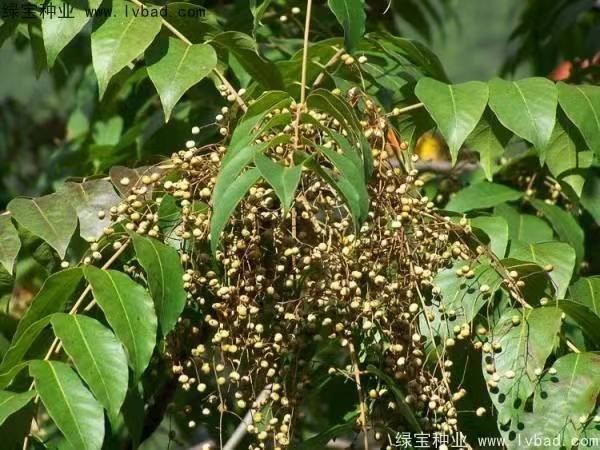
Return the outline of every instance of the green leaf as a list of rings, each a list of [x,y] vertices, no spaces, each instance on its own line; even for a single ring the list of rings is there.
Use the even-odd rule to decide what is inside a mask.
[[[217,56],[214,50],[210,45],[200,44],[189,45],[176,38],[158,38],[146,52],[147,71],[150,78],[158,91],[165,114],[165,120],[168,121],[173,109],[184,93],[208,75],[217,66]]]
[[[58,55],[66,46],[83,28],[90,20],[90,15],[86,12],[94,8],[98,8],[103,0],[58,0],[58,4],[54,3],[57,12],[54,14],[46,14],[42,15],[42,28],[44,44],[46,50],[48,66],[52,67]]]
[[[30,373],[35,382],[35,387],[49,415],[72,447],[79,450],[101,450],[104,438],[104,416],[102,407],[89,392],[75,373],[67,364],[54,361],[32,361],[30,365]]]
[[[250,105],[240,121],[235,128],[232,134],[229,146],[223,162],[231,156],[228,155],[235,155],[237,150],[254,143],[255,138],[258,136],[262,127],[255,129],[268,113],[278,108],[289,107],[292,101],[291,97],[286,92],[280,91],[268,91],[263,94]]]
[[[358,120],[353,111],[346,102],[339,97],[324,89],[318,89],[310,93],[306,100],[307,106],[312,109],[318,109],[332,116],[339,121],[348,133],[352,133],[356,137],[362,133]]]
[[[268,148],[279,144],[280,143],[289,141],[289,136],[283,135],[275,138],[269,141],[258,144],[248,145],[244,147],[236,147],[230,146],[222,161],[220,170],[216,180],[211,199],[213,208],[220,207],[224,197],[231,186],[245,167],[253,160],[255,155],[264,151]]]
[[[369,196],[366,184],[362,175],[362,171],[351,158],[325,147],[320,146],[319,149],[334,165],[341,175],[337,180],[338,185],[340,186],[345,197],[353,214],[353,219],[356,227],[359,228],[367,216],[369,207]]]
[[[31,391],[19,393],[8,391],[0,391],[0,425],[2,425],[8,417],[25,407],[35,396],[35,392]]]
[[[515,134],[531,143],[538,149],[545,148],[549,141],[555,124],[558,96],[557,89],[553,82],[544,78],[535,77],[516,81],[507,81],[496,78],[489,82],[490,93],[489,105],[501,123]]]
[[[87,384],[97,400],[102,404],[107,411],[111,422],[115,422],[126,395],[128,384],[128,373],[127,358],[121,345],[112,332],[95,319],[80,315],[57,314],[52,317],[51,322],[56,335],[61,341],[66,353],[72,360],[79,374]]]
[[[492,181],[495,166],[497,166],[497,162],[503,154],[506,146],[511,137],[511,133],[499,123],[495,116],[487,109],[482,118],[473,131],[468,137],[465,144],[471,149],[479,153],[480,162],[488,181]]]
[[[350,52],[356,47],[364,35],[366,17],[365,10],[365,4],[364,0],[328,0],[328,5],[331,10],[344,30],[345,39],[344,42],[346,50]]]
[[[554,285],[556,298],[563,298],[567,290],[574,269],[576,256],[575,252],[571,246],[565,243],[559,242],[545,242],[534,244],[527,244],[519,242],[513,242],[511,246],[510,257],[521,260],[534,262],[541,267],[551,266],[552,270],[548,273]]]
[[[589,168],[593,161],[593,152],[584,150],[585,146],[581,146],[579,133],[571,123],[559,115],[559,119],[556,123],[551,140],[545,149],[540,149],[540,159],[547,164],[549,170],[554,177],[572,187],[577,196],[581,196],[585,181],[583,170]]]
[[[36,77],[38,79],[43,71],[48,68],[47,63],[47,58],[42,35],[42,30],[40,26],[31,22],[27,27],[33,58],[33,63]]]
[[[589,417],[595,409],[597,396],[600,392],[600,356],[593,353],[571,353],[560,358],[552,365],[553,371],[546,373],[541,379],[537,388],[538,392],[534,398],[532,415],[527,415],[524,422],[525,433],[545,439],[551,440],[553,448],[571,448],[573,440],[581,433],[585,424],[581,419]]]
[[[581,278],[569,287],[569,297],[576,302],[584,305],[590,309],[594,314],[600,317],[600,276],[593,276],[591,277],[583,277]]]
[[[254,159],[256,167],[259,171],[261,176],[272,186],[276,195],[280,200],[285,215],[289,210],[294,200],[297,187],[299,183],[303,167],[300,165],[289,167],[284,166],[273,161],[267,157],[261,154],[257,154]]]
[[[472,227],[481,229],[490,239],[490,248],[493,253],[500,258],[504,257],[508,245],[509,229],[507,221],[501,217],[495,216],[480,216],[469,219],[469,222]]]
[[[308,155],[298,150],[294,155],[298,162],[304,165],[318,175],[338,193],[345,201],[354,222],[355,228],[359,228],[361,223],[361,219],[368,211],[368,197],[366,197],[367,202],[365,206],[361,199],[361,195],[357,190],[357,186],[347,178],[342,176],[335,176],[332,171],[322,166]],[[364,185],[363,181],[360,186]]]
[[[100,97],[104,95],[110,79],[146,50],[161,29],[161,17],[153,16],[141,17],[141,11],[139,7],[125,0],[112,0],[112,14],[109,18],[94,19],[94,25],[91,37],[91,44],[93,65],[98,81]]]
[[[40,237],[55,249],[58,253],[61,259],[65,258],[66,251],[72,236],[77,226],[77,216],[75,211],[69,203],[59,194],[56,193],[33,199],[18,198],[14,199],[8,204],[7,208],[12,214],[16,221],[26,228],[35,235]]]
[[[568,212],[557,206],[548,204],[543,201],[536,199],[532,199],[531,202],[534,207],[546,217],[560,238],[560,240],[571,244],[576,254],[576,265],[578,266],[583,259],[585,250],[584,245],[584,234],[576,219]]]
[[[505,202],[518,200],[522,197],[522,193],[503,185],[484,181],[473,184],[457,192],[449,201],[445,209],[458,212],[464,212],[476,209],[483,209],[493,207]]]
[[[15,342],[28,331],[29,327],[40,320],[56,312],[62,312],[66,304],[72,297],[80,283],[83,273],[81,268],[73,268],[60,271],[49,276],[45,281],[40,290],[31,302],[29,307],[19,322],[12,341]]]
[[[495,292],[501,287],[502,278],[490,264],[480,264],[472,267],[473,273],[472,278],[459,277],[455,271],[465,264],[457,263],[452,267],[440,270],[433,280],[433,285],[440,290],[439,302],[434,301],[431,310],[434,314],[434,319],[427,321],[424,315],[420,315],[420,328],[425,336],[429,336],[429,324],[431,324],[432,331],[443,339],[454,335],[453,330],[454,326],[469,323],[474,319],[485,304],[491,301]],[[490,289],[486,292],[481,292],[480,287],[486,284]],[[449,318],[446,314],[441,314],[442,310],[446,312],[455,311]]]
[[[163,335],[167,335],[174,327],[185,306],[187,294],[183,286],[182,278],[184,274],[179,254],[175,249],[154,239],[141,236],[135,233],[131,233],[137,258],[147,275],[147,280],[156,310],[161,331]]]
[[[517,423],[524,412],[526,400],[533,394],[536,378],[535,369],[543,369],[546,361],[553,349],[555,337],[560,329],[562,312],[557,308],[547,307],[541,308],[518,310],[508,310],[499,320],[491,331],[490,341],[498,342],[501,347],[500,352],[483,353],[484,377],[489,381],[492,377],[485,369],[487,365],[493,365],[500,378],[496,388],[489,388],[492,400],[498,412],[498,424],[506,424],[510,419]],[[505,376],[509,371],[513,373],[512,377]],[[512,321],[518,317],[517,325]]]
[[[226,226],[227,222],[239,203],[246,194],[250,187],[256,183],[260,177],[260,172],[255,168],[246,171],[228,186],[224,188],[223,192],[218,202],[213,202],[213,213],[211,219],[210,228],[211,250],[215,255],[218,246],[220,235]]]
[[[415,93],[437,124],[449,147],[453,163],[456,162],[459,150],[469,135],[475,128],[480,120],[488,102],[488,86],[484,83],[475,81],[454,85],[446,84],[431,78],[421,78],[415,87]]]
[[[22,360],[43,329],[49,325],[52,316],[48,316],[36,322],[27,328],[26,333],[17,339],[14,339],[6,353],[0,365],[0,388],[3,388],[10,384],[12,381],[28,363]]]
[[[411,408],[405,403],[405,395],[391,377],[373,365],[369,365],[367,368],[368,372],[374,375],[386,384],[391,390],[393,394],[400,413],[406,421],[410,428],[415,433],[420,433],[422,429]]]
[[[600,87],[588,85],[570,85],[560,82],[558,85],[558,98],[561,107],[565,112],[568,117],[575,125],[578,128],[590,149],[594,150],[599,157],[600,155]]]
[[[577,323],[583,332],[583,333],[587,335],[593,345],[597,346],[600,341],[600,317],[584,303],[579,298],[577,301],[563,300],[558,300],[557,305]]]
[[[513,241],[520,241],[526,243],[535,243],[553,240],[553,232],[551,228],[544,220],[533,215],[521,214],[513,207],[507,204],[500,204],[494,208],[494,215],[499,216],[504,218],[508,224],[509,228],[509,238]]]
[[[21,247],[20,239],[17,231],[9,215],[2,215],[0,218],[0,264],[9,274],[13,274],[14,264]]]
[[[77,212],[79,222],[80,236],[89,241],[98,239],[103,235],[103,231],[111,223],[109,209],[120,202],[120,198],[117,194],[112,184],[106,180],[99,179],[78,183],[68,182],[63,185],[59,191],[64,196]],[[101,211],[103,215],[103,219],[98,216]]]
[[[271,3],[271,0],[263,0],[258,7],[257,4],[257,0],[250,0],[250,9],[252,13],[253,17],[253,36],[255,34],[261,24],[261,20]]]
[[[102,270],[88,265],[84,270],[85,276],[91,286],[95,298],[119,340],[123,343],[127,351],[130,364],[133,369],[136,379],[140,377],[148,365],[154,349],[156,340],[157,320],[153,305],[152,299],[145,289],[123,273],[112,270]]]
[[[251,77],[259,83],[266,89],[282,90],[284,86],[283,80],[280,72],[277,66],[270,61],[262,57],[258,52],[256,42],[249,36],[243,33],[232,31],[228,31],[216,35],[211,42],[225,49],[235,56],[236,59]]]

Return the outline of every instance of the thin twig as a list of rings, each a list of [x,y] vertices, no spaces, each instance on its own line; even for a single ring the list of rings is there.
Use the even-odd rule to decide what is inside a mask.
[[[215,74],[225,86],[230,94],[234,96],[237,102],[240,107],[244,112],[247,110],[247,106],[236,90],[220,71],[216,67],[212,70]],[[191,41],[169,22],[165,19],[161,19],[162,24],[178,38],[183,42],[189,46],[194,45]],[[144,4],[138,0],[129,0],[133,3],[142,8],[147,8]]]
[[[308,47],[310,30],[310,26],[312,6],[312,0],[307,0],[306,18],[305,22],[304,39],[301,75],[301,82],[300,103],[297,107],[295,125],[294,123],[295,133],[295,137],[294,144],[297,149],[300,143],[299,130],[301,113],[304,107],[306,92],[307,66],[308,60]]]
[[[354,345],[351,341],[348,345],[350,355],[356,384],[359,401],[360,419],[361,425],[363,432],[363,438],[364,446],[365,450],[369,450],[369,441],[367,429],[366,408],[364,399],[364,395],[360,378],[360,371],[357,360]]]
[[[391,115],[395,116],[400,115],[404,113],[409,112],[413,110],[418,109],[424,106],[424,104],[422,103],[418,103],[411,105],[401,108],[396,108],[391,112],[386,115]]]
[[[336,51],[336,52],[330,59],[323,67],[323,69],[319,74],[313,83],[313,87],[317,87],[323,80],[325,76],[326,72],[326,69],[337,63],[337,62],[343,53],[344,54],[345,50],[346,49],[342,48]]]

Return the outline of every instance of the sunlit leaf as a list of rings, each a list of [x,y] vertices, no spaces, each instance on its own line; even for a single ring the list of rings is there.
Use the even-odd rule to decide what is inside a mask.
[[[459,150],[469,135],[475,128],[480,120],[488,102],[488,88],[486,84],[481,82],[471,82],[453,85],[443,83],[431,78],[421,78],[417,84],[415,93],[437,124],[449,147],[453,162],[457,159]]]

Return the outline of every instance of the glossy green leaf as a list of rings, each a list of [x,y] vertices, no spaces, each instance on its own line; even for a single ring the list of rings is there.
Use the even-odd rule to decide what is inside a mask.
[[[484,369],[488,365],[493,365],[500,378],[496,388],[490,388],[491,398],[498,412],[498,424],[505,424],[511,420],[518,422],[523,414],[526,400],[533,394],[537,376],[536,369],[544,369],[546,360],[552,351],[554,344],[554,339],[560,329],[562,312],[556,307],[541,308],[518,310],[508,310],[500,319],[491,331],[491,341],[498,342],[501,347],[501,351],[489,353],[483,353],[484,377],[488,380],[493,377]],[[519,319],[515,326],[515,318]]]
[[[508,224],[509,230],[509,239],[515,241],[520,241],[526,243],[537,243],[552,240],[553,236],[552,228],[542,219],[533,215],[519,213],[515,208],[507,204],[500,204],[494,208],[494,216],[499,216],[504,218]]]
[[[569,287],[569,297],[574,301],[582,304],[586,306],[595,314],[600,318],[600,276],[593,276],[589,277],[582,277]]]
[[[254,143],[255,139],[263,128],[259,125],[264,120],[265,116],[275,109],[285,107],[289,107],[292,101],[291,97],[286,92],[280,91],[268,91],[264,93],[251,104],[233,131],[228,149],[223,162],[224,163],[240,149]]]
[[[365,0],[328,0],[328,5],[331,10],[344,30],[345,41],[345,46],[346,50],[351,51],[357,46],[364,34],[366,17],[365,10]]]
[[[214,255],[217,249],[221,232],[223,231],[231,215],[239,203],[251,187],[257,182],[260,177],[260,173],[256,167],[245,172],[229,185],[225,188],[219,201],[213,204],[213,213],[211,219],[210,230],[211,248]]]
[[[563,298],[567,290],[575,265],[576,256],[575,252],[571,246],[565,243],[559,242],[545,242],[534,244],[526,244],[519,242],[512,242],[509,256],[516,259],[534,262],[543,268],[550,265],[551,270],[549,274],[554,286],[555,294],[557,298]]]
[[[152,300],[147,291],[125,274],[114,270],[102,270],[89,266],[84,269],[85,276],[91,286],[94,297],[118,339],[122,342],[127,351],[129,362],[134,372],[136,379],[140,377],[148,365],[156,343],[157,320]]]
[[[116,205],[120,202],[120,198],[117,194],[112,184],[106,180],[99,179],[78,183],[68,182],[63,185],[60,191],[77,212],[80,234],[86,241],[95,240],[103,236],[103,231],[110,223],[110,208]]]
[[[32,361],[30,365],[30,373],[35,382],[35,388],[49,415],[72,447],[79,450],[101,450],[104,437],[104,416],[102,407],[87,389],[69,365],[54,361]]]
[[[23,408],[32,400],[35,395],[35,391],[29,391],[21,393],[6,391],[0,391],[0,425],[2,425],[8,417]]]
[[[28,309],[19,322],[13,338],[13,343],[26,333],[29,327],[38,321],[54,313],[63,311],[66,305],[72,298],[83,276],[82,268],[72,268],[60,271],[49,276],[45,281],[40,290],[33,299]]]
[[[56,314],[51,321],[55,334],[61,341],[66,353],[72,360],[78,372],[96,398],[104,407],[107,411],[110,419],[114,423],[125,398],[128,385],[128,373],[127,358],[122,346],[111,331],[95,319],[80,315]]]
[[[495,216],[480,216],[469,219],[469,222],[472,227],[481,229],[490,239],[490,248],[494,254],[501,258],[505,255],[508,243],[509,235],[509,229],[507,221],[501,217]]]
[[[168,334],[174,327],[185,306],[187,294],[183,287],[182,279],[184,274],[179,254],[175,249],[155,239],[132,233],[132,238],[137,258],[147,275],[147,280],[156,310],[161,331],[163,335]]]
[[[44,14],[42,17],[42,26],[44,45],[46,50],[48,66],[52,67],[58,55],[64,48],[83,28],[91,19],[90,15],[87,11],[100,6],[103,0],[59,0],[53,4],[56,8],[56,14]]]
[[[580,144],[581,138],[572,123],[560,118],[556,123],[551,139],[548,145],[545,149],[540,149],[540,159],[545,162],[554,177],[572,187],[577,196],[581,196],[585,182],[585,174],[584,170],[590,167],[593,161],[593,152],[585,150],[586,146]]]
[[[14,199],[8,204],[7,208],[12,214],[16,221],[35,235],[40,237],[54,248],[58,253],[60,258],[64,258],[68,246],[72,236],[77,226],[77,216],[75,210],[60,194],[56,193],[33,199],[18,198]]]
[[[9,274],[13,274],[14,264],[21,247],[21,242],[17,231],[9,215],[2,215],[0,218],[0,264]]]
[[[473,184],[459,191],[453,196],[452,196],[445,209],[458,212],[464,212],[476,209],[483,209],[492,207],[505,202],[518,200],[522,197],[522,193],[503,185],[484,181]]]
[[[543,448],[571,448],[574,439],[578,437],[586,424],[580,419],[589,417],[595,409],[597,396],[600,392],[600,356],[593,353],[572,353],[559,358],[552,366],[553,371],[545,373],[539,383],[533,404],[533,414],[525,416],[524,425],[524,431],[529,438],[538,437],[546,440],[552,444]]]
[[[249,36],[243,33],[232,31],[227,31],[214,36],[210,42],[225,49],[235,56],[236,59],[250,76],[267,89],[283,90],[284,86],[283,80],[280,72],[277,66],[270,61],[262,57],[258,52],[256,42]]]
[[[560,238],[561,241],[569,243],[573,248],[576,254],[576,266],[583,260],[585,251],[584,244],[584,234],[576,219],[568,212],[557,206],[548,204],[543,201],[536,199],[532,199],[531,202],[536,209],[543,214],[545,218],[549,221]]]
[[[550,140],[555,123],[558,97],[558,92],[554,83],[544,78],[535,77],[514,81],[507,81],[496,78],[489,82],[490,93],[489,105],[501,123],[518,136],[530,142],[538,149],[544,148]]]
[[[148,75],[157,89],[165,114],[166,121],[170,119],[171,112],[184,93],[208,75],[217,66],[217,56],[214,50],[210,45],[202,44],[189,45],[176,38],[158,38],[146,52],[146,59]]]
[[[600,156],[600,87],[588,85],[569,85],[562,82],[558,84],[558,97],[561,107],[569,118],[580,131],[588,145],[590,149],[595,151],[596,155]]]
[[[107,18],[96,18],[91,36],[91,45],[93,66],[98,80],[100,97],[104,94],[111,78],[144,52],[161,29],[161,18],[157,16],[142,17],[140,8],[134,4],[124,0],[112,0],[112,15]]]
[[[298,165],[291,167],[287,167],[272,161],[272,160],[261,154],[257,154],[254,159],[256,167],[259,171],[261,176],[269,183],[280,200],[285,215],[289,210],[295,197],[297,187],[299,183],[302,171],[302,165]]]
[[[488,181],[492,181],[493,176],[497,162],[504,153],[504,150],[510,139],[511,133],[501,125],[494,115],[487,110],[471,134],[467,138],[466,143],[472,151],[476,151],[479,155],[480,163],[484,171]]]
[[[453,162],[456,162],[459,150],[471,132],[475,129],[483,114],[488,101],[488,86],[484,83],[475,81],[454,85],[446,84],[431,78],[421,78],[416,85],[415,93],[437,124],[449,147]]]
[[[0,389],[8,386],[12,381],[27,364],[23,359],[43,329],[49,325],[52,316],[47,316],[28,327],[25,333],[17,339],[13,339],[10,346],[5,354],[0,367]]]
[[[502,278],[490,264],[480,264],[472,266],[473,276],[469,278],[457,276],[456,271],[465,264],[457,263],[453,267],[440,270],[433,280],[433,285],[440,289],[439,298],[434,300],[430,311],[435,316],[427,321],[423,315],[420,316],[420,326],[423,335],[429,337],[429,325],[431,325],[432,331],[443,339],[454,335],[453,330],[455,326],[470,322],[474,319],[485,304],[490,301],[495,292],[501,287]],[[445,314],[441,315],[441,311],[454,311],[454,315],[449,317]],[[487,285],[489,290],[483,293],[480,289],[482,285]]]

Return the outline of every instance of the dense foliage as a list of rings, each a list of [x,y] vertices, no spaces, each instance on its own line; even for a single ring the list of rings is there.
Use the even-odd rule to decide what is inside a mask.
[[[5,311],[0,322],[0,434],[3,448],[91,449],[182,448],[202,440],[207,448],[321,449],[336,438],[352,448],[419,448],[419,438],[434,448],[595,448],[600,439],[600,334],[600,286],[597,233],[600,222],[600,93],[593,70],[580,71],[558,83],[542,77],[452,84],[438,59],[424,44],[392,34],[400,17],[426,36],[448,3],[401,1],[372,23],[366,18],[386,10],[386,3],[340,0],[317,3],[243,2],[206,9],[187,3],[144,4],[137,0],[88,1],[86,5],[60,0],[74,7],[72,19],[51,18],[45,2],[31,3],[47,13],[6,19],[0,26],[0,43],[10,37],[31,47],[38,68],[65,80],[78,73],[77,108],[70,116],[66,139],[51,154],[60,172],[90,176],[57,183],[55,192],[36,198],[14,197],[0,216],[0,293]],[[108,17],[89,17],[84,8],[112,7]],[[524,50],[506,66],[515,67],[526,57]],[[504,438],[503,444],[483,443],[482,438]]]

